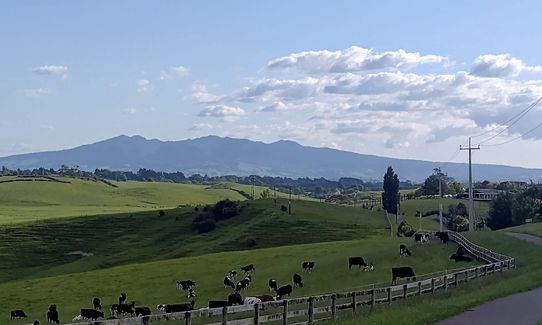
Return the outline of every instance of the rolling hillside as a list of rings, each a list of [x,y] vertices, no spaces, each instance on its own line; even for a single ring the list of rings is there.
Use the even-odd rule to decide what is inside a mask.
[[[139,136],[120,136],[110,139],[65,150],[24,154],[0,158],[0,166],[11,168],[58,168],[63,164],[71,166],[77,165],[86,170],[93,170],[99,168],[136,171],[140,168],[149,168],[160,171],[180,171],[187,174],[229,175],[246,175],[302,177],[337,179],[341,177],[355,177],[367,180],[381,180],[387,166],[392,166],[402,180],[422,181],[441,163],[426,161],[389,158],[325,148],[303,146],[295,142],[283,140],[267,144],[262,142],[213,136],[177,141],[162,141],[155,139],[150,140]],[[496,165],[482,165],[474,164],[473,172],[478,180],[538,180],[542,178],[542,170]],[[467,164],[451,163],[446,166],[445,172],[450,176],[460,180],[466,180],[468,176]]]
[[[36,181],[10,181],[18,179],[11,177],[0,177],[0,224],[42,220],[48,218],[68,217],[127,212],[131,212],[172,208],[182,205],[210,204],[226,198],[233,200],[243,200],[247,199],[242,193],[250,193],[250,186],[232,183],[223,183],[210,186],[200,185],[169,183],[137,182],[112,182],[114,186],[98,181],[69,178],[57,178],[61,182],[49,181],[44,181],[40,178],[35,178]],[[257,198],[265,188],[257,186],[255,190]],[[287,195],[279,192],[279,198]],[[22,178],[26,180],[33,178]]]

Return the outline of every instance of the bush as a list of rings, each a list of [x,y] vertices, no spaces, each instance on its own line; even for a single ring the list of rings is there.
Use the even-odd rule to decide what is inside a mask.
[[[257,246],[257,244],[256,240],[252,239],[249,239],[247,242],[247,247],[251,248]]]
[[[162,217],[166,214],[165,213],[163,210],[160,210],[158,213],[159,216]]]
[[[286,206],[285,205],[281,205],[281,210],[282,212],[286,212],[288,210]]]
[[[216,223],[214,219],[206,219],[196,223],[193,223],[193,227],[200,233],[206,233],[212,231],[216,228]]]

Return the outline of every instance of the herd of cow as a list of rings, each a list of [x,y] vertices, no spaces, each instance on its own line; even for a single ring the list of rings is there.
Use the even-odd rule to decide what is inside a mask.
[[[215,308],[238,305],[252,305],[264,302],[280,300],[285,296],[290,296],[293,291],[294,287],[304,287],[302,275],[295,273],[292,278],[293,284],[279,286],[276,279],[268,279],[268,288],[276,295],[266,294],[243,298],[241,293],[250,287],[253,280],[254,265],[250,264],[240,268],[243,273],[239,278],[237,271],[231,270],[223,279],[224,288],[230,288],[234,291],[227,296],[227,300],[212,300],[208,302],[207,308]],[[145,306],[136,306],[134,301],[127,303],[127,295],[123,291],[118,298],[118,303],[113,304],[109,309],[110,313],[107,319],[114,319],[125,316],[146,316],[152,313],[150,308]],[[177,290],[187,291],[186,296],[191,302],[180,304],[159,304],[156,308],[159,312],[170,313],[194,310],[196,294],[195,290],[196,282],[191,280],[178,280],[176,286]],[[104,319],[105,315],[99,298],[94,298],[92,302],[93,308],[80,308],[80,314],[73,318],[73,321]],[[395,284],[398,278],[404,278],[408,281],[417,279],[414,271],[411,266],[391,267],[392,278],[391,283]],[[350,270],[354,266],[367,271],[374,271],[374,265],[366,263],[362,256],[348,257],[348,266]],[[456,252],[449,257],[457,262],[471,262],[474,258],[469,256],[463,247],[459,246]],[[48,324],[60,324],[56,305],[52,304],[46,314]],[[427,233],[415,233],[414,238],[416,244],[426,244],[430,239],[431,235]],[[311,273],[315,266],[315,261],[306,261],[301,264],[303,272]],[[28,317],[22,309],[11,310],[11,320]],[[405,244],[400,244],[399,249],[399,256],[404,257],[412,256],[412,253]],[[447,232],[437,232],[433,235],[445,244],[450,240]],[[39,321],[35,320],[31,325],[39,325]]]

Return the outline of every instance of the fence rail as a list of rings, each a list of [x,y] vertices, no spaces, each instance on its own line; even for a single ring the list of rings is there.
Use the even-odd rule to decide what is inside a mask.
[[[263,323],[280,321],[283,325],[287,325],[291,321],[297,323],[301,322],[310,324],[320,319],[336,318],[341,311],[348,310],[355,312],[359,307],[380,304],[390,304],[396,300],[427,294],[433,294],[438,290],[446,291],[451,287],[499,272],[507,271],[515,267],[515,258],[497,253],[471,242],[459,233],[448,231],[450,240],[461,246],[475,258],[486,263],[479,266],[448,271],[444,271],[423,275],[417,281],[382,287],[375,287],[363,290],[354,290],[346,292],[268,302],[252,305],[244,305],[210,309],[206,308],[178,313],[161,314],[129,318],[73,323],[69,325],[146,325],[160,321],[182,321],[186,325],[198,324],[215,325],[257,325]]]

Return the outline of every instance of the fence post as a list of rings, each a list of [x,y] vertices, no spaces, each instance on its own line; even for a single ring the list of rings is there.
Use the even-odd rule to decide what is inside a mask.
[[[458,272],[454,273],[454,286],[456,286],[457,288],[458,282],[458,273],[456,273]]]
[[[352,308],[354,313],[356,312],[357,306],[356,296],[356,292],[352,292]]]
[[[475,271],[475,275],[477,279],[478,278],[480,277],[479,272],[480,274],[479,269],[479,267],[476,267]]]
[[[261,304],[257,303],[254,306],[254,325],[259,325],[259,305]]]
[[[227,306],[223,307],[222,312],[222,325],[227,325],[227,307],[225,307]]]
[[[283,302],[283,325],[287,325],[288,323],[288,302],[289,301],[285,300]]]
[[[418,295],[421,296],[422,292],[422,285],[421,281],[418,281]]]
[[[503,264],[505,264],[501,261],[500,263],[499,261],[499,272],[502,272],[503,270]]]
[[[408,288],[407,284],[404,284],[403,289],[403,299],[407,299],[407,296]]]
[[[388,304],[391,304],[392,302],[392,288],[390,287],[387,288]]]
[[[431,293],[434,294],[435,290],[435,280],[433,277],[431,280]]]
[[[464,271],[465,275],[465,282],[468,282],[469,280],[469,276],[468,269]]]
[[[376,297],[375,290],[374,287],[371,291],[371,306],[374,306],[376,302]]]
[[[314,297],[309,297],[308,302],[309,306],[308,315],[308,322],[309,324],[313,324],[314,320]]]
[[[448,278],[447,273],[446,273],[443,278],[444,293],[445,292],[447,292],[448,286],[448,280],[447,280]]]
[[[336,317],[336,296],[334,293],[332,296],[332,304],[331,308],[332,318],[335,319]]]
[[[187,311],[185,314],[185,325],[191,325],[191,312]]]

